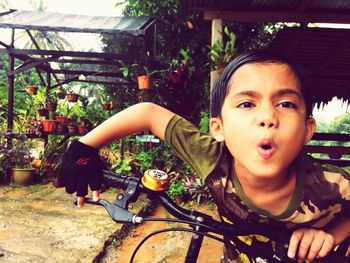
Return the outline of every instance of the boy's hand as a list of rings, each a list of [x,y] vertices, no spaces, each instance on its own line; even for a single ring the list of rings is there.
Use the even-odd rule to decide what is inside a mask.
[[[84,204],[84,197],[88,192],[88,184],[93,192],[93,198],[98,201],[99,195],[98,191],[101,187],[102,179],[102,170],[104,165],[98,154],[98,149],[86,145],[77,140],[72,141],[72,142],[63,156],[61,166],[58,173],[58,186],[66,188],[66,192],[70,194],[76,192],[78,199],[78,207],[82,207]]]
[[[335,242],[333,236],[324,231],[320,229],[310,228],[302,228],[293,232],[290,241],[288,252],[288,257],[293,258],[297,258],[299,262],[312,262],[315,258],[319,258],[324,257],[331,251],[333,247]]]

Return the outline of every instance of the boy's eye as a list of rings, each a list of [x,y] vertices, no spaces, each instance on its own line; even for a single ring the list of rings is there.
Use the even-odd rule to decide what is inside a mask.
[[[286,101],[287,102],[283,102],[279,104],[280,107],[287,108],[297,108],[297,105],[292,102]]]
[[[244,102],[240,104],[239,103],[238,108],[249,108],[254,107],[254,104],[250,102]]]

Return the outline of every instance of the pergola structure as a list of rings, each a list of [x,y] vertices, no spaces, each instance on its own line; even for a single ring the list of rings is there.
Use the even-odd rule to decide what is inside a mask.
[[[118,67],[118,61],[121,60],[125,62],[140,62],[140,56],[133,54],[121,54],[101,52],[93,52],[65,50],[41,50],[31,31],[36,30],[40,31],[47,36],[45,32],[49,31],[58,32],[73,32],[81,34],[92,33],[99,33],[121,35],[126,34],[138,37],[147,44],[145,48],[150,55],[148,59],[152,60],[154,54],[155,46],[154,42],[156,31],[156,26],[155,19],[148,17],[112,17],[73,15],[56,13],[32,11],[10,10],[0,14],[0,28],[8,28],[12,29],[12,36],[8,43],[0,42],[0,53],[6,53],[9,57],[9,70],[7,75],[9,83],[8,96],[8,130],[12,130],[13,126],[14,90],[14,79],[17,74],[29,69],[35,68],[44,87],[50,89],[75,81],[105,84],[110,84],[127,85],[132,83],[124,78]],[[25,30],[31,39],[37,49],[20,49],[15,47],[15,31],[18,29]],[[22,63],[15,68],[15,59]],[[61,66],[61,68],[54,67],[58,62]],[[54,78],[55,84],[51,79]]]

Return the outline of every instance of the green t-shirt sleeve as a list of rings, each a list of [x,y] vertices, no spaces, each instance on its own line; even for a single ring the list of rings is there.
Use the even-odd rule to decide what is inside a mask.
[[[167,126],[165,134],[165,140],[167,144],[169,144],[177,155],[179,157],[188,164],[196,171],[198,175],[204,179],[215,167],[219,160],[222,150],[223,144],[216,141],[211,135],[200,132],[198,128],[192,123],[177,115],[170,120]]]

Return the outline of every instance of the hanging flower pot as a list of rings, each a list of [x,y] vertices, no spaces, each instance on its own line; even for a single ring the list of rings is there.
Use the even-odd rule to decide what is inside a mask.
[[[48,110],[51,112],[55,112],[57,108],[57,103],[55,102],[48,102],[47,105]]]
[[[60,99],[65,99],[67,93],[66,93],[64,89],[60,88],[61,89],[57,90],[57,97]]]
[[[38,90],[39,89],[35,86],[28,86],[27,85],[26,90],[29,95],[36,95]]]
[[[57,92],[57,97],[60,99],[65,99],[66,95],[67,94],[63,92],[59,92],[58,94]]]
[[[138,81],[138,85],[139,89],[149,89],[150,87],[150,76],[144,75],[142,75],[137,77]]]
[[[72,93],[68,93],[66,96],[67,100],[70,102],[77,102],[79,97],[78,94]]]
[[[57,127],[57,121],[48,119],[44,120],[42,120],[42,126],[43,132],[52,133],[56,131]]]

